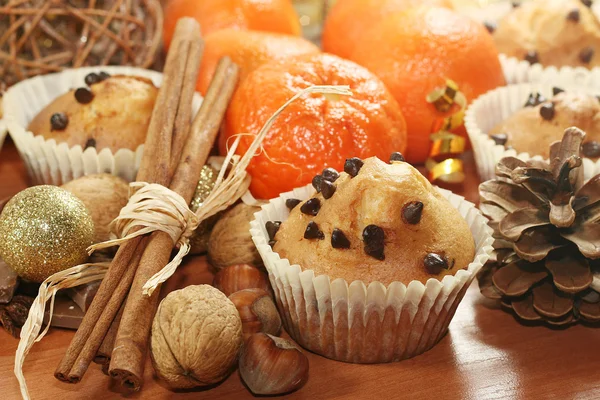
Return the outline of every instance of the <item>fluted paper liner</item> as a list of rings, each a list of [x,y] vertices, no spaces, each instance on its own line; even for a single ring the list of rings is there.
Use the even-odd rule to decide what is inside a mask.
[[[357,363],[375,363],[397,361],[418,355],[434,346],[444,335],[459,303],[476,274],[492,253],[492,231],[487,225],[487,221],[471,202],[446,190],[438,189],[464,217],[470,228],[476,244],[476,256],[467,268],[445,277],[441,280],[429,279],[425,285],[418,281],[413,281],[406,285],[400,282],[393,282],[388,287],[378,282],[367,283],[360,281],[348,282],[342,279],[331,280],[328,275],[315,276],[309,265],[302,270],[299,265],[290,265],[289,260],[280,258],[268,244],[269,239],[265,227],[267,221],[285,221],[290,214],[284,202],[289,198],[307,199],[315,193],[311,185],[284,194],[264,205],[251,223],[252,238],[263,260],[271,282],[286,330],[300,345],[314,352],[336,360]]]
[[[567,66],[559,68],[551,66],[545,67],[538,63],[532,65],[527,61],[508,56],[504,54],[500,54],[500,60],[507,84],[534,83],[541,83],[555,86],[557,81],[569,82],[573,85],[583,86],[600,90],[600,67],[589,69],[582,67],[571,67]]]
[[[493,127],[524,107],[528,97],[533,92],[539,92],[548,99],[552,97],[552,87],[559,87],[568,91],[574,91],[588,93],[594,95],[600,94],[600,89],[595,90],[591,87],[587,87],[576,85],[571,80],[562,80],[557,78],[552,84],[534,83],[526,83],[498,88],[481,96],[471,103],[465,114],[465,126],[471,142],[478,171],[481,181],[485,181],[495,178],[495,166],[503,157],[512,156],[526,161],[532,158],[542,159],[541,156],[524,152],[519,153],[513,149],[508,149],[504,146],[496,144],[488,135]],[[595,161],[588,158],[583,158],[585,175],[586,180],[600,172],[600,160]]]
[[[57,73],[39,76],[25,80],[9,88],[3,97],[4,120],[34,184],[45,184],[60,185],[81,176],[98,173],[107,173],[118,176],[129,182],[134,180],[140,165],[144,145],[138,146],[137,150],[119,149],[115,153],[106,148],[99,151],[91,147],[84,150],[80,145],[69,147],[65,142],[57,143],[54,139],[46,140],[41,136],[27,130],[27,126],[40,111],[57,97],[74,88],[85,86],[84,78],[88,73],[104,71],[112,75],[120,74],[148,78],[159,88],[162,78],[162,73],[135,67],[101,66],[70,69]],[[200,95],[196,94],[193,101],[194,111],[198,110],[202,101]],[[0,120],[0,140],[2,138]]]

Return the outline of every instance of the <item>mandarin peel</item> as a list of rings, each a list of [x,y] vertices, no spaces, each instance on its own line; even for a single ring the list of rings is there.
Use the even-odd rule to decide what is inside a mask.
[[[271,158],[261,142],[259,149],[254,155],[255,158],[263,154],[268,161],[276,165],[280,165],[287,166],[295,170],[299,171],[301,177],[303,173],[302,169],[290,163],[281,161],[277,161]],[[241,134],[236,134],[229,137],[226,141],[226,149],[228,153],[230,150],[230,140],[235,138],[237,140],[234,144],[236,148],[240,141],[236,138],[247,137],[251,137],[256,138],[257,136],[256,134],[244,133],[239,133]]]

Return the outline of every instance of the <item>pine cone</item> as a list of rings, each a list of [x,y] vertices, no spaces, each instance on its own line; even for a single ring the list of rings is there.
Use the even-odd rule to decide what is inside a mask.
[[[600,174],[584,183],[583,172],[584,166],[579,155],[580,149],[585,133],[576,128],[570,128],[565,131],[562,141],[553,143],[550,149],[550,162],[531,160],[525,162],[513,157],[506,157],[499,162],[496,168],[497,179],[482,183],[479,188],[482,212],[490,218],[489,224],[494,230],[495,258],[482,269],[478,278],[482,294],[487,297],[499,299],[505,307],[512,309],[517,316],[526,321],[542,321],[551,325],[565,325],[579,321],[600,322],[600,238]]]

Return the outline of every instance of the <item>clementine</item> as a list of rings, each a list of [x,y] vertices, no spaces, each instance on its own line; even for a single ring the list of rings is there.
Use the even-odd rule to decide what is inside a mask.
[[[255,31],[241,31],[233,29],[225,29],[208,34],[205,38],[205,47],[202,59],[197,85],[197,90],[205,94],[218,62],[222,56],[229,56],[240,68],[240,81],[244,78],[248,73],[267,61],[276,60],[296,55],[321,52],[317,46],[305,39],[289,35]]]
[[[430,135],[441,118],[448,115],[437,110],[434,105],[426,102],[427,95],[436,88],[443,88],[447,79],[453,80],[469,102],[485,92],[505,84],[505,80],[493,39],[483,25],[467,17],[445,8],[419,7],[390,15],[374,26],[364,38],[357,43],[351,59],[367,68],[384,81],[391,92],[399,103],[407,122],[408,138],[407,161],[413,163],[423,163],[428,156],[431,144]]]
[[[200,23],[202,34],[206,35],[217,30],[228,28],[233,28],[243,30],[255,30],[268,31],[299,36],[301,32],[300,24],[291,0],[170,0],[165,7],[163,29],[163,41],[167,50],[172,38],[177,20],[182,17],[192,17]]]
[[[349,58],[353,51],[355,44],[365,35],[368,30],[386,16],[390,14],[423,4],[440,6],[452,8],[452,0],[338,0],[334,5],[327,16],[323,32],[322,41],[323,51],[335,54],[344,58]]]
[[[232,136],[245,133],[257,134],[269,117],[288,100],[301,90],[313,85],[349,85],[353,96],[311,94],[295,101],[279,115],[263,141],[263,152],[253,158],[248,170],[252,178],[251,191],[255,197],[266,199],[274,197],[281,193],[306,184],[326,167],[331,167],[341,170],[347,158],[377,156],[386,161],[394,151],[404,151],[406,146],[406,128],[403,116],[397,103],[381,81],[366,69],[354,63],[332,55],[319,53],[287,58],[279,63],[266,63],[254,70],[241,83],[233,97],[226,116],[225,129],[220,136],[219,145],[221,153],[225,153],[229,144],[233,142]],[[253,140],[253,136],[240,136],[239,154],[245,153]]]

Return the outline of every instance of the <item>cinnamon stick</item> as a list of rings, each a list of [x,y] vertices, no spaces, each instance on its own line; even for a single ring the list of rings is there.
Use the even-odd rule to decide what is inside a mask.
[[[182,52],[187,48],[180,43],[188,40],[191,33],[199,33],[199,28],[197,22],[190,18],[183,18],[177,23],[172,49],[167,56],[163,80],[157,96],[147,135],[144,152],[136,180],[167,185],[171,182],[171,149],[173,128],[182,88],[184,69],[181,65]],[[108,329],[127,293],[122,293],[122,297],[114,299],[111,304],[120,304],[107,309],[108,302],[112,299],[117,287],[122,280],[128,268],[138,268],[131,261],[135,253],[143,254],[146,242],[142,243],[142,237],[137,237],[120,246],[105,276],[93,301],[63,358],[55,372],[55,377],[61,381],[70,382],[69,377],[71,371],[82,350],[88,341],[93,331],[98,331],[94,336],[103,339]],[[106,314],[102,320],[105,324],[98,324],[102,314]]]
[[[120,380],[122,385],[133,390],[139,390],[143,382],[143,372],[151,325],[158,305],[159,289],[150,296],[141,294],[145,283],[168,263],[174,245],[170,237],[163,232],[155,232],[152,236],[141,261],[129,294],[117,336],[109,370],[111,377]],[[214,142],[230,99],[237,83],[238,67],[227,57],[220,61],[214,78],[195,121],[170,188],[179,194],[189,203],[193,195],[202,167],[205,163]]]
[[[95,356],[92,362],[99,364],[104,365],[109,364],[113,349],[117,331],[122,317],[124,306],[124,302],[114,319]]]

